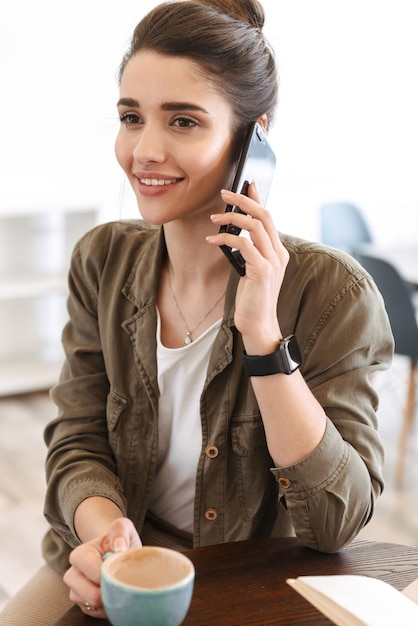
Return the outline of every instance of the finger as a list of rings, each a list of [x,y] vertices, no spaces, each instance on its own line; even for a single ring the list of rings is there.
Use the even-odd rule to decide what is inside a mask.
[[[89,542],[76,547],[70,554],[70,563],[74,568],[77,571],[84,577],[97,585],[100,585],[100,573],[102,562],[102,555],[99,549],[93,543]]]
[[[78,604],[85,602],[89,602],[92,606],[101,607],[102,605],[100,589],[100,584],[95,583],[86,577],[74,567],[70,567],[64,575],[64,583],[70,588],[70,599]]]
[[[258,200],[252,197],[245,195],[236,193],[229,190],[223,189],[221,191],[221,195],[224,202],[229,205],[238,207],[245,213],[249,213],[252,215],[257,213],[257,208],[262,209],[262,208]]]
[[[106,618],[106,613],[101,600],[98,602],[92,599],[84,599],[77,596],[71,597],[70,593],[70,598],[74,603],[78,605],[82,612],[91,617],[102,619]]]
[[[239,193],[226,189],[221,189],[221,194],[228,204],[240,206],[240,203],[245,202],[245,197],[249,200],[254,202],[259,205],[262,206],[256,183],[254,181],[249,184],[248,189],[248,194]]]
[[[119,518],[111,524],[108,533],[107,541],[108,543],[108,550],[111,551],[116,552],[125,550],[129,548],[138,547],[142,545],[140,538],[132,521],[127,518]]]
[[[103,607],[100,608],[96,607],[88,602],[77,603],[83,613],[91,617],[98,619],[104,619],[107,617],[105,611]]]
[[[228,204],[239,207],[244,213],[260,220],[263,224],[275,248],[280,247],[281,243],[278,234],[277,230],[270,212],[261,206],[256,188],[255,183],[251,183],[249,190],[250,197],[234,193],[228,190],[222,190],[221,193],[223,200]],[[222,215],[229,216],[231,220],[235,219],[235,215],[239,212],[226,212]],[[226,224],[233,222],[225,221]]]
[[[219,226],[226,226],[231,224],[248,233],[249,238],[229,232],[223,232],[207,238],[208,242],[218,245],[225,245],[230,247],[239,249],[244,256],[243,252],[246,248],[246,242],[251,241],[263,256],[269,256],[274,252],[274,247],[270,237],[263,224],[259,219],[239,213],[232,212],[225,214],[216,214],[211,217],[212,221]]]
[[[243,230],[249,230],[251,224],[251,220],[255,219],[251,215],[235,211],[230,212],[222,213],[211,215],[211,219],[213,223],[219,226],[224,226],[233,225]]]
[[[248,197],[256,202],[261,205],[261,201],[255,181],[251,182],[248,188]]]
[[[74,595],[73,597],[70,593],[70,600],[79,606],[82,611],[87,615],[94,617],[103,618],[106,616],[104,608],[102,604],[95,603],[90,600],[86,600]]]

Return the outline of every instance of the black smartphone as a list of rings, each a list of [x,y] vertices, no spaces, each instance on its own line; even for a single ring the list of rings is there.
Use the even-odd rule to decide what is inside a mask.
[[[239,160],[231,190],[244,195],[248,195],[248,187],[251,182],[255,182],[262,206],[266,205],[275,170],[276,158],[272,148],[262,128],[258,122],[254,122],[250,126]],[[233,266],[241,276],[245,275],[245,260],[238,249],[224,245],[220,247]],[[231,224],[220,227],[220,232],[227,232],[235,235],[248,236],[248,233]],[[225,212],[243,212],[239,207],[227,204]]]

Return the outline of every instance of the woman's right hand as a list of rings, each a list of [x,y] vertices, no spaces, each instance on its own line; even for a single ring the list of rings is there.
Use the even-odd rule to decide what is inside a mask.
[[[107,552],[116,552],[125,550],[129,548],[139,547],[142,545],[138,534],[132,522],[126,518],[118,518],[112,522],[106,534],[82,544],[73,550],[70,555],[70,562],[71,566],[64,576],[64,581],[70,589],[70,599],[77,604],[84,613],[92,617],[101,618],[106,617],[101,598],[100,583],[100,575],[103,558]]]

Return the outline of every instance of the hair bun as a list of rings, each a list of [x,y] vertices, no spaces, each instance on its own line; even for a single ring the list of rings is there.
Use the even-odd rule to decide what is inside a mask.
[[[244,21],[252,27],[262,30],[265,20],[265,15],[263,7],[258,0],[195,0],[200,4],[211,7],[219,12],[230,16],[238,20]]]

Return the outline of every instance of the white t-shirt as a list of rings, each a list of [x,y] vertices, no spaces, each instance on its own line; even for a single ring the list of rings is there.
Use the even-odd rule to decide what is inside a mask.
[[[214,341],[221,324],[220,319],[192,343],[183,347],[171,349],[161,344],[161,320],[157,309],[157,352],[158,384],[160,392],[159,407],[159,428],[157,470],[151,493],[150,511],[164,520],[183,530],[193,532],[194,501],[197,464],[201,453],[202,441],[200,410],[200,399],[207,372],[208,364]]]

